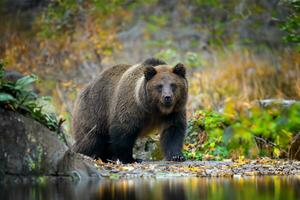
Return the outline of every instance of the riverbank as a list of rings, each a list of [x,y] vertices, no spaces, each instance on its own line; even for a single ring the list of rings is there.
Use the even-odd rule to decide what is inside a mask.
[[[51,179],[71,179],[75,181],[93,179],[124,179],[147,178],[174,177],[233,177],[269,175],[284,176],[300,175],[300,161],[290,160],[273,160],[269,158],[263,158],[255,160],[247,160],[243,159],[234,161],[230,160],[220,161],[196,161],[176,162],[156,161],[128,164],[122,164],[118,162],[104,163],[99,160],[94,160],[86,156],[72,152],[57,133],[49,131],[48,129],[39,123],[18,113],[0,109],[0,125],[2,132],[0,139],[0,161],[0,182],[25,182],[36,179],[42,182],[49,177]]]
[[[120,179],[143,178],[152,178],[175,177],[232,177],[255,176],[263,176],[270,175],[283,176],[300,175],[300,161],[276,160],[265,158],[264,159],[233,161],[229,160],[225,161],[186,161],[181,163],[175,162],[158,161],[156,162],[146,162],[129,164],[113,163],[104,163],[100,161],[96,161],[98,169],[99,169],[101,176],[112,179]]]

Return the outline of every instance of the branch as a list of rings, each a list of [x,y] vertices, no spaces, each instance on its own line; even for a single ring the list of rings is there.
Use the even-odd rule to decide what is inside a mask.
[[[288,153],[286,151],[281,148],[280,147],[280,146],[270,141],[266,140],[263,138],[256,136],[254,136],[255,140],[261,141],[262,142],[266,145],[272,145],[270,146],[275,147],[279,149],[281,149],[279,150],[285,153]]]

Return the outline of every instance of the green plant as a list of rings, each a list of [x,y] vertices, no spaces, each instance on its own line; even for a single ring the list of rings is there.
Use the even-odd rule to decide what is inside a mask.
[[[184,55],[185,63],[186,65],[192,68],[198,68],[203,66],[203,64],[202,59],[200,55],[194,52],[187,52],[185,56]]]
[[[252,158],[259,156],[267,156],[275,158],[287,157],[287,154],[293,135],[299,133],[300,129],[300,104],[295,104],[288,108],[282,108],[278,106],[273,106],[269,108],[263,108],[255,107],[239,112],[227,110],[224,113],[220,113],[208,110],[197,111],[195,115],[190,121],[184,148],[184,154],[187,159],[201,159],[220,160],[226,158],[237,158],[241,156]]]
[[[170,64],[176,64],[183,61],[187,67],[192,68],[199,68],[204,66],[203,61],[200,54],[199,54],[195,52],[185,52],[187,53],[180,52],[170,45],[170,41],[166,41],[159,43],[161,42],[157,41],[155,42],[159,42],[155,44],[158,46],[165,47],[155,55],[156,57],[160,58]]]
[[[228,151],[224,145],[223,138],[223,132],[229,124],[229,118],[216,112],[208,110],[200,110],[196,112],[194,117],[189,121],[188,126],[188,131],[185,144],[184,153],[187,159],[192,159],[201,160],[205,157],[210,157],[208,159],[219,160],[228,156]]]
[[[11,110],[19,112],[23,114],[28,115],[42,124],[49,128],[50,130],[60,132],[60,127],[63,120],[58,120],[54,113],[48,113],[44,111],[43,106],[39,104],[39,100],[48,101],[52,100],[48,97],[39,97],[32,89],[32,83],[36,82],[38,78],[34,75],[25,76],[21,78],[14,82],[6,80],[5,77],[4,66],[4,62],[0,60],[0,107]]]
[[[300,1],[298,0],[288,0],[289,7],[291,8],[291,13],[287,18],[287,19],[283,24],[281,28],[282,30],[286,32],[286,35],[283,37],[284,41],[295,44],[298,51],[300,51],[300,14],[299,16],[300,10]]]
[[[96,13],[98,12],[106,14],[114,11],[117,7],[121,5],[122,1],[118,0],[112,1],[106,1],[108,0],[101,1],[87,0],[89,1],[67,0],[62,1],[60,0],[55,0],[49,3],[47,10],[43,14],[41,21],[41,31],[40,35],[48,37],[54,37],[61,33],[73,33],[75,30],[76,22],[83,21],[87,20],[83,14],[86,13]]]

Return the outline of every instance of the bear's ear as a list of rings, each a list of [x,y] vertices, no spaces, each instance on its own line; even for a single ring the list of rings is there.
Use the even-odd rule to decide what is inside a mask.
[[[185,78],[186,74],[186,70],[184,65],[182,63],[178,63],[173,69],[173,73],[174,73],[184,78]]]
[[[154,67],[150,66],[147,66],[145,69],[144,74],[146,81],[148,81],[155,76],[157,72]]]

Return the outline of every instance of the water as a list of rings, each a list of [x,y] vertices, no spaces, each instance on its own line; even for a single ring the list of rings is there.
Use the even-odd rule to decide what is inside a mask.
[[[48,182],[33,185],[29,184],[24,184],[0,186],[0,199],[23,200],[44,199],[48,200],[52,199],[57,200],[61,199],[76,200],[82,199],[86,200],[91,199],[120,200],[124,199],[133,200],[137,199],[148,200],[152,199],[159,200],[182,200],[205,199],[230,199],[257,200],[261,199],[265,200],[290,199],[300,199],[300,177],[260,177],[238,178],[173,178],[151,179],[116,180],[94,181],[75,183],[62,181]]]

